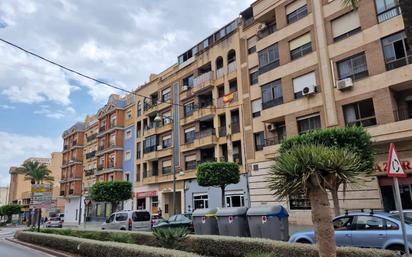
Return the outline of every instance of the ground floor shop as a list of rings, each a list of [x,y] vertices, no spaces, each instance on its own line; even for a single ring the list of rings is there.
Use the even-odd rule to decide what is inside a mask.
[[[80,224],[84,219],[83,215],[84,216],[83,212],[84,208],[84,204],[83,197],[73,197],[65,199],[64,218],[64,224],[67,225],[73,225]]]
[[[221,207],[222,205],[221,189],[214,187],[201,187],[195,179],[185,181],[185,192],[184,190],[185,197],[185,206],[184,211],[190,213],[197,209],[208,208],[212,208]],[[225,201],[224,206],[229,207],[248,207],[250,202],[249,198],[247,180],[247,174],[241,174],[239,183],[235,184],[231,184],[226,187],[225,192]]]
[[[143,210],[147,210],[151,213],[156,215],[159,211],[159,185],[146,185],[144,186],[135,188],[134,191],[134,195],[133,199],[135,208],[133,209]]]

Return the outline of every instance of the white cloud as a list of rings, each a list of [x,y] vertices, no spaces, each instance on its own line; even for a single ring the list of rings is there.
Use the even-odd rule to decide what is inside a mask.
[[[15,109],[15,106],[8,105],[4,104],[2,104],[1,106],[0,104],[0,109],[9,110]]]
[[[39,136],[32,136],[22,135],[4,132],[0,130],[0,147],[1,151],[0,156],[0,185],[7,185],[9,182],[9,176],[8,171],[11,166],[17,166],[21,164],[25,159],[32,157],[49,157],[51,152],[57,151],[61,148],[62,142],[62,138],[51,138]]]
[[[66,109],[55,109],[51,110],[51,107],[47,105],[40,105],[40,108],[36,110],[33,112],[34,114],[43,115],[49,118],[56,119],[60,119],[70,114],[75,114],[76,112],[74,108],[70,106],[65,108]]]

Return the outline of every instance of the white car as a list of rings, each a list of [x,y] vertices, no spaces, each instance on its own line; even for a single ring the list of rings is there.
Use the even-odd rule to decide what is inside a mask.
[[[113,213],[101,227],[102,230],[119,230],[140,231],[151,231],[151,216],[149,212],[145,210],[135,210],[133,211],[129,210],[127,211],[121,211]]]

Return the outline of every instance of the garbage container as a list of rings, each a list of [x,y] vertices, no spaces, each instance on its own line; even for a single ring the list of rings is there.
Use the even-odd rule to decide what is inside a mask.
[[[195,234],[204,235],[219,235],[219,233],[217,221],[216,216],[217,208],[212,208],[214,209],[199,209],[195,210],[192,214],[192,219],[194,227]]]
[[[219,209],[216,214],[218,222],[219,233],[220,235],[229,236],[248,237],[250,236],[248,223],[246,214],[248,209],[245,207],[236,207],[234,208],[227,208]]]
[[[287,241],[289,237],[288,224],[288,214],[286,210],[283,206],[279,205],[273,206],[265,206],[249,208],[247,213],[248,221],[251,237],[266,238],[270,239],[277,240]]]

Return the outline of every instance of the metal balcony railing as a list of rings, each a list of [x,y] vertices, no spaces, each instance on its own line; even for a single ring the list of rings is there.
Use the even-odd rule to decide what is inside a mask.
[[[232,62],[228,64],[228,74],[229,74],[236,71],[237,67],[236,65],[236,61],[232,61]]]
[[[395,121],[400,121],[410,119],[412,119],[412,110],[410,110],[407,108],[399,108],[395,110],[394,109],[394,113]]]
[[[399,6],[395,6],[393,7],[388,9],[382,12],[377,14],[377,18],[379,23],[383,22],[401,14],[401,10]]]
[[[240,131],[240,123],[238,122],[234,122],[236,123],[231,123],[231,130],[232,134],[239,133]]]
[[[196,132],[196,138],[203,138],[209,136],[215,135],[216,134],[216,130],[214,128],[211,128],[207,129]]]
[[[264,146],[270,146],[280,144],[281,140],[280,141],[278,137],[273,137],[271,138],[265,138],[264,141]]]
[[[227,133],[226,126],[221,126],[221,128],[220,126],[218,130],[219,136],[219,137],[223,137],[227,135]]]

